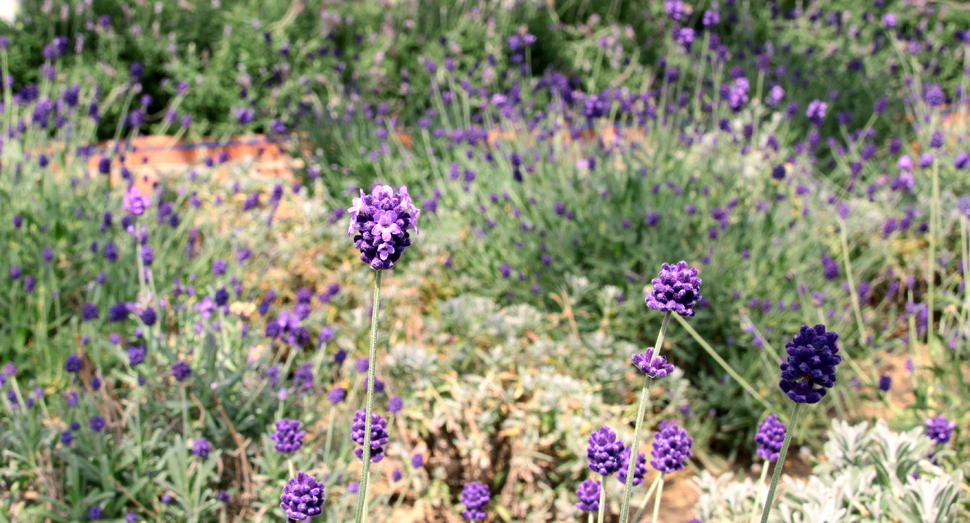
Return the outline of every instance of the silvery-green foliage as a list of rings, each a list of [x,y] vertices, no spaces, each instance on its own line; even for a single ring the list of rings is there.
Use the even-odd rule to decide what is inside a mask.
[[[893,432],[883,419],[871,427],[865,421],[854,426],[836,419],[828,432],[822,458],[808,478],[798,479],[785,475],[780,486],[781,495],[776,508],[771,512],[770,521],[776,523],[879,523],[891,521],[944,523],[958,521],[958,502],[964,494],[960,488],[964,476],[958,471],[948,475],[928,458],[934,447],[920,426],[905,432]],[[766,486],[761,488],[748,478],[741,482],[734,480],[730,473],[716,478],[706,471],[694,480],[700,496],[695,508],[696,515],[707,523],[732,523],[750,520],[753,505],[762,506],[767,490]]]

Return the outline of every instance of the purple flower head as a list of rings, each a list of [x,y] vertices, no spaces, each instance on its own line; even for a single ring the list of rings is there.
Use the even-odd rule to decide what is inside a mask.
[[[895,13],[887,13],[882,16],[882,22],[885,28],[890,29],[895,28],[897,23],[897,19]]]
[[[720,22],[720,19],[718,11],[712,10],[706,10],[703,15],[702,21],[703,27],[710,27],[716,25]]]
[[[95,415],[90,419],[89,424],[91,429],[95,432],[99,432],[106,426],[106,422],[104,418],[98,415]]]
[[[82,307],[81,316],[83,322],[91,321],[99,317],[99,313],[98,309],[96,305],[92,303],[85,303]]]
[[[221,275],[225,273],[227,269],[227,263],[221,259],[217,259],[212,262],[212,273],[215,275]]]
[[[371,194],[366,194],[360,189],[360,197],[353,198],[353,206],[348,209],[351,217],[348,235],[354,235],[354,245],[361,253],[360,259],[376,270],[384,270],[392,268],[407,246],[411,245],[410,235],[407,231],[412,228],[418,234],[416,223],[420,211],[413,203],[404,185],[397,194],[390,186],[376,186]]]
[[[295,452],[302,447],[302,440],[307,432],[300,430],[300,421],[283,418],[275,423],[276,431],[272,434],[271,439],[276,442],[274,447],[278,452],[285,453],[290,453]]]
[[[206,438],[202,437],[194,440],[192,448],[192,453],[198,457],[202,458],[206,458],[208,456],[212,449],[210,442]]]
[[[73,373],[77,373],[81,370],[82,362],[80,356],[76,354],[72,354],[67,357],[65,364],[65,368],[66,372]]]
[[[403,399],[399,396],[393,396],[388,403],[388,411],[391,413],[396,413],[401,411],[404,404]]]
[[[360,373],[367,373],[369,366],[369,362],[368,358],[363,357],[358,359],[355,365],[355,369]]]
[[[924,100],[931,107],[936,107],[945,104],[945,95],[940,85],[936,84],[931,84],[926,89]]]
[[[73,433],[69,430],[62,432],[61,437],[61,443],[66,446],[70,446],[74,440]]]
[[[594,479],[589,479],[582,482],[576,493],[579,501],[576,505],[578,509],[588,512],[595,512],[599,510],[599,502],[601,486],[601,482]]]
[[[644,453],[639,453],[637,459],[634,471],[634,476],[632,484],[635,486],[641,484],[644,480],[645,475],[647,471],[646,461],[646,457]],[[617,475],[617,479],[624,484],[626,483],[628,467],[632,451],[631,447],[625,447],[621,456],[621,465]]]
[[[679,21],[683,20],[685,14],[684,3],[680,0],[668,0],[665,4],[665,9],[668,16],[675,21]]]
[[[124,210],[133,215],[142,215],[150,204],[148,197],[142,195],[139,189],[133,185],[128,188],[123,197],[122,205]]]
[[[935,418],[927,419],[925,423],[927,436],[937,444],[942,445],[950,441],[953,431],[956,426],[955,422],[946,420],[948,419],[941,415]]]
[[[675,265],[663,264],[658,278],[652,280],[653,292],[646,297],[646,303],[649,308],[665,312],[672,311],[686,317],[694,316],[694,306],[701,297],[699,290],[702,280],[697,277],[698,272],[697,268],[690,268],[684,260]]]
[[[146,352],[146,349],[144,345],[140,346],[136,346],[128,347],[127,353],[129,360],[129,364],[133,367],[143,363]]]
[[[944,141],[944,137],[941,131],[938,130],[933,132],[931,136],[930,143],[930,147],[936,149],[942,147]]]
[[[304,521],[321,514],[325,496],[324,484],[313,477],[301,471],[296,477],[289,480],[280,497],[281,501],[280,507],[285,511],[290,523],[297,521]]]
[[[332,405],[336,405],[344,401],[346,396],[346,392],[345,389],[338,387],[334,387],[328,394],[328,399]]]
[[[693,455],[690,448],[694,440],[687,435],[686,431],[678,426],[675,422],[665,420],[661,425],[660,431],[656,433],[651,454],[653,458],[650,462],[651,466],[660,472],[669,473],[683,469],[685,460]]]
[[[960,169],[964,169],[970,166],[970,154],[965,150],[957,153],[953,164],[955,168]]]
[[[475,482],[464,485],[461,497],[462,504],[467,508],[462,513],[463,517],[471,521],[484,519],[487,515],[483,508],[490,502],[490,493],[487,486],[480,482]]]
[[[841,361],[837,348],[838,333],[827,331],[825,325],[819,324],[814,327],[802,326],[800,332],[785,346],[788,356],[787,361],[781,364],[781,380],[778,386],[796,403],[817,403],[827,394],[827,389],[833,387],[836,381],[835,368]]]
[[[608,426],[602,426],[598,431],[594,431],[588,440],[587,457],[589,461],[589,469],[603,476],[608,476],[619,470],[621,462],[621,456],[624,446],[613,431]]]
[[[911,171],[913,167],[913,162],[909,155],[902,155],[897,162],[897,168],[902,171]]]
[[[103,515],[103,511],[101,507],[97,506],[91,506],[88,511],[88,520],[94,521],[102,519]]]
[[[177,381],[181,382],[190,377],[192,372],[190,365],[186,362],[181,360],[172,365],[172,374]]]
[[[890,391],[892,381],[891,377],[887,375],[882,375],[879,380],[878,387],[881,391],[886,392]]]
[[[828,104],[817,99],[816,99],[809,103],[806,111],[806,115],[813,124],[819,127],[826,115]]]
[[[386,428],[387,422],[383,417],[378,414],[372,414],[371,421],[371,436],[370,440],[371,452],[371,461],[376,463],[382,460],[384,455],[384,446],[389,442],[389,434]],[[356,443],[362,447],[355,448],[355,454],[358,459],[363,459],[363,446],[365,442],[366,418],[363,410],[356,412],[353,422],[351,436]]]
[[[411,463],[412,467],[416,469],[422,467],[424,463],[424,459],[423,454],[418,453],[413,455],[411,459]]]
[[[668,375],[674,370],[674,365],[667,363],[666,357],[660,356],[654,356],[654,348],[649,348],[644,354],[633,354],[632,359],[633,364],[642,372],[655,379]]]
[[[769,461],[777,461],[786,433],[786,428],[785,424],[779,421],[776,415],[771,414],[759,425],[755,440],[758,444],[757,455]]]

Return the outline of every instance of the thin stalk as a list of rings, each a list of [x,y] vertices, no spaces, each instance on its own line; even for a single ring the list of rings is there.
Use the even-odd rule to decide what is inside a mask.
[[[859,332],[859,342],[861,348],[866,346],[864,321],[861,312],[861,308],[859,300],[858,292],[855,286],[851,265],[848,246],[847,231],[843,221],[840,225],[840,235],[847,280],[850,292],[851,301]]]
[[[659,474],[654,480],[644,496],[639,508],[635,514],[632,521],[635,523],[641,520],[640,518],[646,507],[652,494],[659,484],[660,476]]]
[[[395,512],[396,513],[406,496],[409,491],[413,481],[414,473],[415,473],[413,467],[409,472],[405,482],[405,486],[402,490],[397,499],[391,512],[392,516]]]
[[[627,523],[629,520],[629,510],[633,484],[632,479],[635,475],[635,467],[637,459],[640,440],[646,406],[649,401],[649,388],[651,380],[651,376],[645,376],[640,400],[635,428],[635,432],[630,453],[631,458],[628,465],[627,476],[630,480],[625,483],[623,491],[620,514],[620,523]],[[653,356],[657,357],[662,346],[665,335],[669,324],[669,320],[672,313],[669,311],[665,312],[662,324],[654,349]]]
[[[606,510],[606,482],[605,480],[606,476],[602,476],[600,482],[600,497],[598,510],[597,523],[604,523],[605,514]]]
[[[366,395],[365,420],[365,432],[363,448],[363,459],[360,485],[354,523],[363,523],[366,511],[366,498],[370,467],[371,445],[372,413],[374,390],[374,385],[376,378],[376,354],[377,332],[382,271],[376,271],[371,322],[368,379]]]
[[[772,504],[786,456],[796,424],[798,413],[801,403],[795,403],[791,413],[788,429],[772,476],[772,480],[762,514],[761,523],[767,523]]]
[[[935,282],[937,237],[942,231],[939,223],[940,215],[939,203],[940,199],[939,176],[939,161],[934,161],[932,172],[932,189],[931,210],[927,283],[927,300],[928,314],[926,334],[927,350],[928,355],[932,351],[934,343],[933,328],[933,323],[935,299]]]
[[[330,412],[330,417],[328,430],[326,440],[324,455],[324,463],[330,463],[329,458],[330,456],[334,430],[335,426],[335,419],[336,411],[335,407],[331,407]]]
[[[746,390],[750,394],[766,408],[771,409],[771,404],[761,395],[726,362],[689,324],[678,315],[674,317],[708,353],[716,361],[720,364],[722,368]]]
[[[750,519],[752,523],[756,522],[758,503],[761,499],[763,489],[768,470],[771,462],[766,460],[763,465],[759,481],[758,482],[758,489],[757,496],[753,502]]]
[[[661,471],[659,482],[659,484],[656,497],[655,498],[654,507],[652,517],[652,523],[659,523],[659,510],[661,502],[663,486],[664,486],[664,479],[665,473]]]

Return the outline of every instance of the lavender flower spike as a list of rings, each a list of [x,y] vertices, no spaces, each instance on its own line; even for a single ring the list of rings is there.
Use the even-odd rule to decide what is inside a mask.
[[[588,440],[587,456],[589,461],[589,468],[593,471],[603,476],[608,476],[619,470],[621,462],[621,457],[624,446],[613,431],[608,426],[602,426],[598,431],[594,431]]]
[[[778,420],[777,416],[773,414],[766,417],[764,422],[759,425],[755,440],[758,444],[757,455],[768,461],[777,461],[786,433],[786,428],[785,424]]]
[[[285,453],[290,453],[295,452],[302,447],[302,440],[307,432],[300,430],[300,421],[287,419],[283,418],[275,423],[276,430],[270,438],[277,443],[273,446],[278,452]]]
[[[956,422],[949,421],[942,415],[935,418],[927,419],[925,423],[927,436],[935,442],[940,445],[946,444],[950,439],[953,431],[956,426]]]
[[[484,519],[486,515],[484,508],[490,500],[490,493],[487,486],[480,482],[474,482],[465,485],[461,497],[462,502],[467,508],[461,513],[465,518],[472,521]]]
[[[322,507],[325,497],[324,484],[313,477],[301,471],[296,477],[289,480],[280,497],[281,501],[280,507],[284,509],[288,518],[288,523],[307,520],[322,513]]]
[[[824,325],[819,324],[814,327],[802,326],[800,331],[786,346],[788,357],[785,363],[781,364],[781,376],[780,387],[795,403],[817,403],[827,394],[827,389],[833,387],[836,381],[835,368],[842,361],[838,353],[838,333],[827,331]]]
[[[371,450],[371,462],[377,463],[383,459],[383,446],[387,444],[389,440],[389,434],[386,429],[387,421],[381,416],[377,414],[372,414],[371,423],[371,438],[370,442]],[[366,421],[364,411],[357,411],[352,426],[351,438],[361,447],[355,448],[355,454],[358,459],[363,459],[363,446],[365,441]]]
[[[347,210],[351,217],[347,235],[354,235],[354,245],[361,252],[360,259],[376,270],[390,270],[399,259],[405,248],[411,244],[409,228],[418,233],[416,224],[420,211],[413,203],[407,192],[407,186],[402,186],[397,194],[390,186],[376,186],[369,195],[360,190],[360,197],[353,198],[353,205]]]
[[[632,355],[632,362],[639,370],[654,379],[669,375],[674,369],[674,365],[667,363],[666,357],[660,356],[654,356],[654,348],[648,348],[645,354],[636,353]]]
[[[580,501],[575,505],[581,510],[591,512],[599,511],[599,501],[601,486],[601,482],[593,479],[589,479],[581,483],[576,493]]]
[[[690,268],[685,261],[680,261],[675,265],[663,264],[658,278],[652,280],[653,292],[645,298],[646,304],[649,308],[666,312],[675,312],[685,317],[692,317],[695,313],[693,307],[701,298],[700,287],[702,280],[697,277],[698,272],[697,268]]]
[[[685,467],[685,460],[693,455],[690,449],[694,440],[687,435],[686,431],[673,422],[664,420],[661,424],[661,430],[656,433],[651,454],[653,458],[650,462],[651,466],[662,473],[668,473],[680,470]]]

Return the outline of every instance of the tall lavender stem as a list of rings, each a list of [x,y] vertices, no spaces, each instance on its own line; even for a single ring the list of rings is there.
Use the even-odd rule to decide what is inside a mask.
[[[649,389],[651,378],[648,374],[644,379],[638,411],[635,432],[631,447],[631,458],[628,465],[627,474],[628,479],[634,477],[636,462],[635,456],[638,456],[638,451],[646,406],[649,401]],[[628,480],[624,486],[620,514],[620,523],[627,523],[629,519],[629,511],[633,482]],[[653,352],[654,358],[658,355],[663,343],[669,323],[671,312],[667,310],[664,314],[662,325]]]
[[[794,429],[801,403],[796,402],[791,413],[788,428],[772,477],[772,481],[768,493],[768,495],[762,515],[761,523],[767,523],[778,483]]]
[[[368,378],[366,395],[365,420],[365,431],[363,447],[362,468],[360,486],[354,522],[361,523],[365,520],[366,514],[367,495],[371,453],[371,439],[374,387],[376,376],[376,357],[377,331],[382,273],[379,269],[376,273],[374,289],[370,336],[370,344],[368,365]]]

